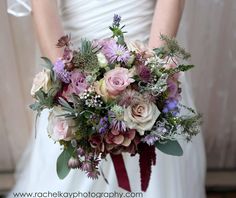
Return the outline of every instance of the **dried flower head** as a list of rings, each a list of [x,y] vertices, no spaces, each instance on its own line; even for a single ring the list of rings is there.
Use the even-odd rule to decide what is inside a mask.
[[[81,167],[80,166],[80,162],[78,158],[71,157],[68,162],[68,167],[73,169]]]
[[[56,45],[57,47],[61,48],[65,46],[69,46],[70,44],[71,36],[69,35],[64,35],[66,36],[62,36],[58,41]]]
[[[121,95],[119,99],[119,105],[122,106],[127,107],[132,104],[137,102],[138,100],[139,102],[142,97],[137,91],[130,89],[126,89]]]

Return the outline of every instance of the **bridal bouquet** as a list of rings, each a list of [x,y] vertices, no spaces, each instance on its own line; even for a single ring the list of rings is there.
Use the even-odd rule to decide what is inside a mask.
[[[160,35],[166,44],[162,48],[150,49],[142,43],[137,41],[129,41],[124,38],[124,26],[120,26],[121,17],[115,14],[111,28],[112,36],[104,39],[90,41],[82,38],[80,48],[75,48],[70,40],[70,36],[64,36],[58,40],[57,47],[64,48],[64,54],[53,64],[47,57],[42,57],[45,63],[45,68],[35,77],[31,91],[31,95],[35,98],[35,103],[30,107],[39,113],[45,109],[49,109],[48,130],[49,138],[63,146],[63,150],[57,161],[57,171],[59,178],[64,179],[71,169],[79,169],[85,172],[89,178],[95,179],[104,174],[99,168],[100,161],[110,155],[115,168],[119,186],[129,191],[131,190],[129,180],[121,153],[130,153],[131,157],[139,154],[139,161],[141,181],[141,187],[143,191],[147,189],[151,173],[151,168],[156,162],[156,148],[167,154],[180,156],[183,152],[177,140],[181,138],[188,141],[199,132],[200,116],[192,109],[181,103],[181,83],[179,78],[182,73],[194,67],[183,63],[191,56],[173,39]]]

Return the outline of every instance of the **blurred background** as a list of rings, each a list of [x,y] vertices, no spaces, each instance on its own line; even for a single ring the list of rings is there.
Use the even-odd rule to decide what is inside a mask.
[[[197,108],[204,116],[203,132],[205,140],[208,168],[206,187],[209,197],[236,197],[236,160],[236,52],[236,0],[211,0],[207,1],[199,0],[186,0],[186,7],[180,27],[178,37],[179,42],[192,54],[192,58],[191,62],[198,66],[188,75],[192,82],[193,92]],[[0,22],[1,26],[0,33],[0,111],[0,194],[2,194],[10,189],[14,183],[14,179],[13,175],[16,165],[22,154],[31,136],[34,117],[27,106],[33,101],[29,95],[32,80],[39,67],[35,65],[36,54],[35,53],[36,46],[32,24],[31,17],[25,17],[17,18],[7,14],[7,5],[5,0],[0,0]]]

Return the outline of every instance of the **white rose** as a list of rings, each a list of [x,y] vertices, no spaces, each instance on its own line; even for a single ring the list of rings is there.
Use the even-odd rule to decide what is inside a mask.
[[[37,74],[36,75],[33,81],[33,84],[31,90],[31,95],[34,96],[35,96],[35,93],[41,89],[42,87],[42,89],[45,93],[49,93],[48,92],[50,89],[52,85],[50,77],[50,70],[46,69],[43,69],[42,71]]]
[[[47,126],[48,133],[51,138],[56,141],[65,140],[65,141],[69,141],[74,137],[76,130],[75,126],[75,122],[74,120],[69,118],[65,118],[64,116],[59,116],[66,113],[66,111],[63,111],[59,106],[58,108],[57,106],[53,108],[49,115],[48,120],[48,128]]]
[[[101,68],[105,68],[108,64],[108,62],[104,54],[100,52],[100,53],[97,54],[98,61],[99,65]]]
[[[128,106],[125,110],[124,108],[124,120],[129,128],[131,129],[135,129],[141,134],[139,135],[144,135],[144,132],[147,130],[151,130],[156,120],[160,114],[160,112],[155,104],[151,102],[149,102],[151,103],[142,101],[138,103],[133,105]]]

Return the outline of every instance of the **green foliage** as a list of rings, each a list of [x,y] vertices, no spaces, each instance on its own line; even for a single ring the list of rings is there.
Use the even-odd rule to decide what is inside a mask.
[[[73,155],[74,150],[72,146],[71,145],[67,147],[66,147],[60,155],[57,160],[57,174],[60,179],[64,179],[69,173],[70,172],[70,168],[68,166],[68,162],[69,160]]]
[[[174,56],[184,59],[182,60],[186,60],[190,58],[190,53],[186,52],[184,48],[180,47],[177,41],[173,38],[169,38],[168,36],[161,34],[160,37],[165,43],[165,45],[163,47],[154,49],[154,50],[158,57],[163,58],[167,56],[174,57]]]
[[[200,127],[202,123],[202,116],[200,114],[196,114],[192,116],[182,116],[180,121],[180,125],[184,128],[183,135],[185,135],[187,141],[189,141],[193,138],[192,137],[197,135],[200,131]]]
[[[185,72],[193,68],[195,66],[193,65],[179,65],[175,68],[172,68],[168,69],[162,68],[159,70],[163,73],[167,73],[168,75],[172,75],[179,72]]]
[[[37,111],[39,114],[43,109],[47,108],[51,109],[54,105],[54,98],[56,94],[57,94],[61,87],[61,85],[59,81],[57,81],[52,84],[52,88],[50,89],[48,93],[43,92],[42,89],[41,89],[35,93],[35,97],[36,101],[32,104],[29,106],[33,111]]]
[[[44,67],[50,70],[52,70],[53,66],[52,62],[50,61],[51,60],[46,57],[41,57],[41,59],[43,59],[45,63],[46,64],[41,65]]]
[[[36,102],[35,103],[30,105],[30,108],[35,111],[40,112],[45,108],[52,108],[53,106],[53,97],[45,93],[40,89],[39,91],[35,93]]]
[[[162,141],[156,142],[156,144],[155,145],[157,149],[158,149],[164,153],[170,155],[177,156],[181,156],[183,155],[183,151],[180,144],[179,145],[178,141],[174,140],[164,140],[166,141]]]
[[[121,45],[125,45],[124,36],[124,35],[126,32],[122,30],[125,26],[120,27],[120,26],[113,25],[108,28],[112,31],[112,34],[113,32],[112,38],[117,38],[117,43],[119,43]]]
[[[35,103],[34,103],[29,106],[33,111],[37,111],[39,114],[43,109],[48,108],[52,108],[54,103],[54,98],[58,92],[61,88],[61,83],[57,78],[55,73],[53,70],[53,65],[51,61],[46,57],[41,57],[44,61],[44,62],[43,66],[48,69],[50,70],[50,72],[51,86],[52,86],[48,92],[49,93],[46,93],[41,89],[35,93],[35,99],[36,99]]]

